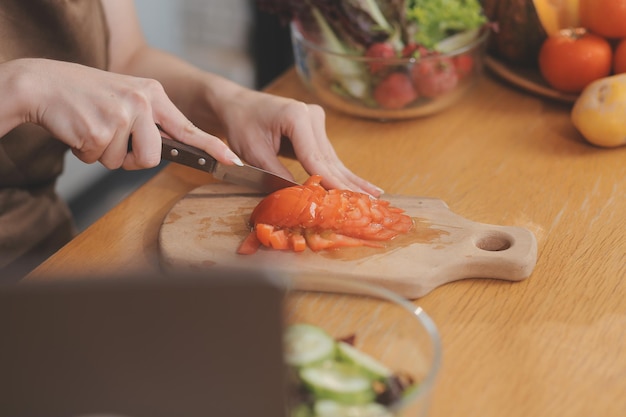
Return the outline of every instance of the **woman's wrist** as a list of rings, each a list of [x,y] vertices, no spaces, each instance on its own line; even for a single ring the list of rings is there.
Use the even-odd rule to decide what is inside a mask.
[[[204,73],[201,82],[202,88],[198,90],[193,107],[201,113],[196,116],[208,124],[207,129],[214,130],[217,128],[223,130],[227,129],[224,123],[227,118],[228,113],[234,111],[233,107],[237,102],[242,100],[242,94],[246,89],[230,80],[214,74],[208,73]],[[211,114],[206,114],[208,109]]]
[[[37,77],[33,75],[32,66],[36,64],[36,59],[25,58],[10,61],[0,64],[0,89],[4,98],[0,103],[0,133],[2,136],[12,129],[26,122],[32,121],[31,111],[37,99],[37,94],[38,88],[36,84]]]

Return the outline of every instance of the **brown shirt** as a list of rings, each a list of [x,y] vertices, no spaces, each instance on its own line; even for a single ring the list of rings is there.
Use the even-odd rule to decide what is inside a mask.
[[[65,204],[55,193],[56,180],[63,170],[63,162],[67,146],[54,138],[41,127],[31,124],[24,124],[0,138],[0,280],[12,270],[22,270],[44,259],[72,237],[73,229],[70,212]],[[73,62],[103,69],[108,68],[108,31],[100,0],[1,0],[0,5],[0,62],[21,58],[45,58]]]

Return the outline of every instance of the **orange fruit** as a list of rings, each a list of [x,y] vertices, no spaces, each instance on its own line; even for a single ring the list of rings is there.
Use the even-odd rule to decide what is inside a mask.
[[[579,93],[590,83],[595,80],[609,75],[611,71],[613,52],[609,41],[602,37],[581,29],[563,29],[556,34],[548,37],[543,43],[540,50],[538,60],[540,72],[547,83],[555,89],[566,93]]]
[[[616,48],[614,52],[613,63],[613,72],[616,74],[622,73],[626,73],[626,37],[618,43]]]
[[[626,37],[626,0],[580,0],[579,5],[579,14],[581,26],[601,36],[612,39],[622,38]]]

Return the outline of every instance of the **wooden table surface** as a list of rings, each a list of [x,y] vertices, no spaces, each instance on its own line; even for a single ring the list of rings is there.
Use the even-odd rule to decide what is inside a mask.
[[[601,149],[585,143],[570,123],[568,106],[521,92],[487,75],[460,105],[431,117],[388,123],[361,120],[328,111],[327,131],[345,165],[390,193],[437,197],[445,201],[453,212],[478,222],[526,227],[535,233],[538,243],[538,262],[531,277],[518,283],[480,279],[462,280],[441,287],[413,303],[421,306],[436,322],[442,337],[443,363],[436,385],[430,415],[434,417],[626,416],[626,188],[626,148]],[[171,164],[30,274],[29,280],[47,279],[60,275],[102,273],[108,271],[158,269],[157,236],[161,224],[169,209],[190,190],[213,180],[208,175]],[[267,88],[269,92],[309,101],[316,101],[302,87],[292,69]],[[284,160],[300,181],[307,176],[295,160]]]

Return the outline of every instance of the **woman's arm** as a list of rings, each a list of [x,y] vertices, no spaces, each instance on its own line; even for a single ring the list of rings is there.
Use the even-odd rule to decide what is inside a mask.
[[[212,114],[213,101],[219,101],[221,95],[233,95],[242,90],[242,87],[230,81],[206,72],[167,52],[151,47],[146,41],[141,28],[134,2],[127,0],[102,0],[110,32],[110,43],[109,50],[110,70],[114,72],[158,80],[162,85],[170,98],[196,125],[205,130],[214,132],[221,129],[221,121]]]
[[[202,130],[218,135],[224,136],[233,150],[251,164],[290,178],[291,174],[276,157],[283,136],[291,141],[297,158],[309,174],[320,174],[324,179],[323,185],[329,188],[345,188],[380,196],[382,190],[356,175],[343,165],[333,149],[325,130],[325,113],[321,107],[248,89],[222,77],[204,71],[172,55],[148,46],[143,35],[133,2],[129,0],[102,0],[110,30],[110,71],[158,80],[170,98],[189,119]],[[168,134],[189,143],[194,143],[182,127],[165,129]]]
[[[0,90],[4,98],[11,98],[0,101],[0,139],[11,130],[19,125],[27,122],[27,110],[29,103],[28,95],[22,93],[25,89],[24,82],[24,78],[21,73],[21,68],[19,64],[15,64],[15,60],[0,64]]]
[[[159,163],[161,152],[161,137],[157,124],[168,130],[179,132],[177,139],[203,149],[225,164],[241,163],[237,157],[221,140],[206,133],[195,127],[170,100],[159,83],[152,79],[128,76],[101,70],[74,63],[38,58],[25,58],[0,63],[0,90],[10,98],[0,103],[0,136],[22,123],[34,123],[48,130],[52,135],[68,145],[79,159],[88,163],[99,161],[108,168],[140,169],[154,166]],[[128,141],[132,134],[134,151],[128,153]]]

